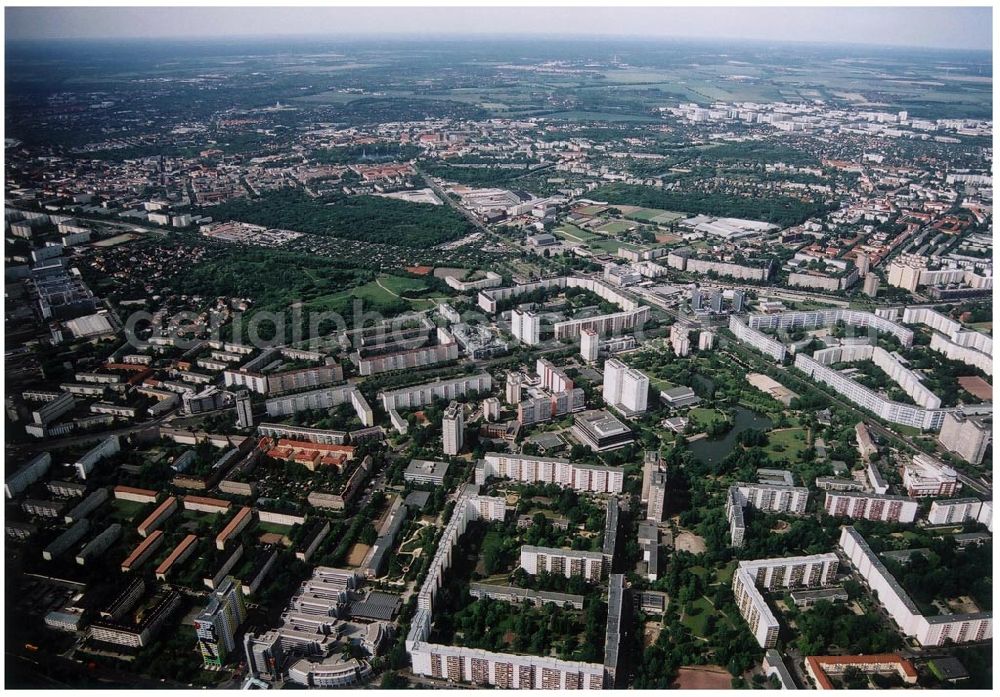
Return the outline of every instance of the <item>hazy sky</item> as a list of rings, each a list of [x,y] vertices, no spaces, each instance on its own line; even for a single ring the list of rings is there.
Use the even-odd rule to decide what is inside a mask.
[[[929,7],[833,8],[739,7],[705,8],[661,7],[615,8],[601,7],[534,7],[424,8],[400,7],[351,8],[274,8],[269,7],[203,7],[5,8],[6,39],[49,38],[142,38],[292,35],[483,34],[527,35],[554,34],[625,36],[633,35],[690,38],[734,38],[980,49],[992,48],[992,7]]]

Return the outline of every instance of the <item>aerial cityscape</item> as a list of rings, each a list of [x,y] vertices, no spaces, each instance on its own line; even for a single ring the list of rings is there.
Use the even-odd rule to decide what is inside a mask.
[[[604,8],[485,8],[371,8],[225,8],[5,8],[5,688],[72,689],[506,688],[511,689],[991,689],[992,683],[992,173],[992,8],[840,8],[843,26],[790,7],[787,27],[775,27],[762,8],[632,8],[613,23]]]

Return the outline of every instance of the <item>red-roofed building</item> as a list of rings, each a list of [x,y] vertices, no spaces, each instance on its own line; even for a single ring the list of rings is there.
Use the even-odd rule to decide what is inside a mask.
[[[311,471],[315,471],[318,466],[332,466],[341,471],[349,460],[353,458],[354,447],[345,445],[323,444],[285,439],[279,439],[276,445],[271,441],[266,452],[267,456],[279,460],[291,460],[304,466]]]
[[[840,676],[849,668],[855,668],[864,674],[876,674],[897,673],[906,684],[916,684],[918,675],[911,662],[897,654],[875,654],[873,655],[841,656],[812,656],[806,657],[807,672],[819,689],[836,689],[829,676]]]
[[[248,507],[243,507],[226,526],[216,538],[216,545],[218,550],[224,550],[229,539],[235,536],[246,527],[252,520],[253,510]]]
[[[192,554],[196,547],[198,537],[193,534],[189,534],[181,541],[155,570],[155,575],[158,580],[165,581],[169,573],[175,564],[180,564]]]

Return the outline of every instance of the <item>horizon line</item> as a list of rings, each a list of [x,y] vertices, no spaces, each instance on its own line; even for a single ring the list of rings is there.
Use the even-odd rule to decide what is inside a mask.
[[[147,37],[133,36],[77,36],[4,38],[7,45],[21,43],[84,42],[157,42],[202,43],[217,41],[271,40],[301,38],[323,39],[406,40],[437,40],[470,41],[490,38],[502,40],[527,41],[540,39],[563,40],[641,41],[707,43],[791,44],[803,46],[832,47],[840,46],[874,48],[885,51],[902,50],[919,50],[961,53],[984,53],[992,55],[993,47],[982,48],[921,44],[879,44],[836,40],[824,41],[726,36],[710,37],[667,35],[577,33],[568,34],[552,33],[538,33],[522,34],[479,32],[443,33],[423,33],[407,31],[388,31],[384,33],[364,32],[296,32],[272,34],[225,34],[200,36],[168,35]]]

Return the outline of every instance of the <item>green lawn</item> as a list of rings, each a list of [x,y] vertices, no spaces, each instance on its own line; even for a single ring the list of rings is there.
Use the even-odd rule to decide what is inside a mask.
[[[733,574],[734,574],[737,563],[735,560],[728,563],[716,573],[716,582],[723,585],[728,585],[731,583]]]
[[[599,232],[610,235],[618,235],[636,227],[634,223],[612,220],[603,224],[595,229]]]
[[[424,290],[427,286],[422,280],[408,277],[395,276],[386,274],[378,276],[378,281],[392,292],[398,294],[407,291],[417,291]]]
[[[406,291],[418,291],[427,287],[420,279],[381,274],[376,280],[340,293],[335,294],[325,297],[326,304],[334,304],[349,296],[367,301],[376,307],[394,303],[400,300],[414,304],[427,305],[427,301],[419,300],[411,300],[395,297]]]
[[[635,219],[643,222],[647,222],[659,224],[667,224],[684,218],[686,216],[682,213],[660,209],[641,207],[633,211],[623,214],[628,218]]]
[[[114,510],[112,517],[117,520],[131,521],[141,509],[150,504],[122,499],[113,499],[112,506]]]
[[[806,438],[806,430],[802,428],[793,428],[785,430],[773,431],[768,433],[769,442],[766,450],[768,455],[777,459],[796,460],[807,447]],[[782,451],[774,446],[783,446]]]
[[[706,427],[717,421],[725,421],[726,417],[722,413],[715,409],[699,407],[690,410],[689,417],[693,418]]]
[[[706,626],[709,615],[718,614],[715,608],[707,598],[703,596],[691,603],[696,614],[690,616],[685,615],[681,622],[693,632],[696,636],[704,638],[706,635]]]
[[[285,535],[292,530],[292,526],[290,526],[268,522],[258,522],[257,528],[263,532]]]
[[[649,376],[649,380],[651,385],[655,388],[664,391],[676,387],[676,385],[667,380],[660,378]]]
[[[561,239],[567,240],[571,242],[585,243],[599,237],[593,233],[578,227],[569,223],[565,223],[559,227],[553,230],[553,234]]]
[[[630,245],[614,239],[601,238],[603,239],[595,239],[588,242],[587,246],[593,250],[612,254],[616,254],[620,247],[629,247]]]

